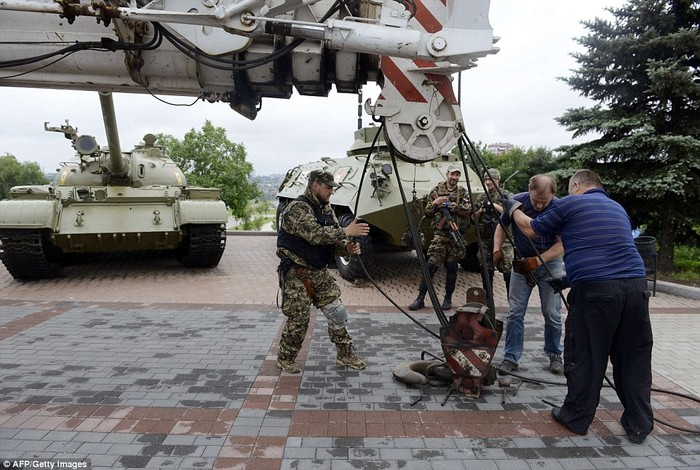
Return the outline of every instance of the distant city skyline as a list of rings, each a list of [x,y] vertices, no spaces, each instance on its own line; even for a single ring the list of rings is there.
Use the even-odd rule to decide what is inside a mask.
[[[503,154],[518,146],[510,143],[498,142],[497,142],[486,145],[486,150],[494,153],[497,155]]]

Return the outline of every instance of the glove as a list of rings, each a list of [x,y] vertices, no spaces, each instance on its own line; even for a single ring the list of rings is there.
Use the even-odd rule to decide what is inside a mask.
[[[564,276],[553,278],[549,277],[543,280],[552,287],[556,292],[560,292],[570,287],[569,281],[567,275],[562,275]]]
[[[530,288],[534,288],[537,284],[537,281],[532,273],[533,272],[529,272],[524,274],[527,283]]]
[[[503,212],[501,215],[501,220],[502,224],[506,227],[510,226],[512,222],[512,214],[517,210],[521,208],[522,204],[518,201],[512,198],[503,201]]]
[[[503,260],[503,254],[501,250],[498,250],[493,252],[492,258],[493,262],[493,266],[500,271],[502,271],[500,267]]]
[[[512,198],[510,198],[505,201],[504,206],[504,211],[508,214],[511,219],[514,212],[522,207],[522,204],[518,201]]]
[[[526,258],[513,261],[513,270],[518,273],[523,275],[528,273],[536,269],[540,264],[538,257],[530,257]]]

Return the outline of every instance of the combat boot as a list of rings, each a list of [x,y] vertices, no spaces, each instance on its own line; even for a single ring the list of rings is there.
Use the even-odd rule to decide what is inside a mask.
[[[452,304],[451,295],[446,294],[444,298],[441,306],[443,310],[448,310],[452,309]]]
[[[419,286],[419,292],[418,296],[414,302],[407,307],[412,311],[421,309],[425,307],[424,299],[427,292],[427,284],[425,279],[421,279]],[[437,266],[432,263],[428,261],[427,266],[431,279],[437,270]]]
[[[297,374],[301,372],[301,367],[293,360],[288,361],[278,358],[276,364],[277,368],[278,368],[285,372],[293,374]]]
[[[425,303],[424,300],[426,292],[424,291],[419,291],[419,294],[417,298],[408,307],[409,310],[413,311],[421,309],[425,307]]]
[[[452,295],[456,287],[457,273],[457,262],[452,261],[446,263],[446,291],[443,302],[441,306],[443,310],[450,310],[452,307]]]
[[[419,293],[417,297],[414,302],[409,305],[408,309],[412,311],[421,309],[425,307],[424,299],[427,292],[427,285],[424,279],[421,279],[419,286]]]
[[[352,344],[337,344],[337,353],[336,364],[342,366],[346,366],[356,370],[361,370],[366,367],[366,363],[359,358],[354,354]]]

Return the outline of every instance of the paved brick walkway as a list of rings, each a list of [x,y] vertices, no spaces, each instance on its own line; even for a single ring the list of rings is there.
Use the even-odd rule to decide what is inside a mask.
[[[394,380],[390,369],[397,363],[418,360],[423,350],[438,354],[440,343],[398,312],[371,284],[340,282],[358,352],[370,365],[361,372],[337,367],[323,318],[312,311],[312,323],[300,357],[304,372],[296,376],[279,372],[274,363],[283,318],[275,306],[276,289],[274,236],[231,236],[222,263],[212,270],[185,270],[169,258],[158,256],[105,256],[67,266],[61,279],[35,282],[16,282],[0,267],[0,459],[64,461],[89,460],[92,468],[273,469],[371,469],[700,468],[700,437],[659,424],[643,446],[629,444],[619,423],[621,407],[612,388],[603,389],[599,411],[587,436],[575,436],[552,421],[546,401],[560,403],[564,396],[563,378],[548,373],[542,353],[542,321],[535,294],[526,321],[526,341],[521,373],[553,384],[511,383],[508,389],[490,385],[477,400],[449,393],[445,385],[410,388]],[[655,337],[654,387],[686,394],[700,394],[699,353],[695,336],[700,326],[699,302],[658,292],[651,305]],[[408,305],[415,294],[420,271],[411,253],[378,254],[377,283],[400,305]],[[700,405],[682,396],[653,393],[655,416],[685,428],[700,427]],[[505,319],[506,303],[502,281],[497,277],[495,295],[498,318]],[[461,272],[457,292],[480,284],[477,275]],[[427,308],[414,316],[436,331],[439,323]],[[442,293],[444,273],[436,275],[436,289]]]

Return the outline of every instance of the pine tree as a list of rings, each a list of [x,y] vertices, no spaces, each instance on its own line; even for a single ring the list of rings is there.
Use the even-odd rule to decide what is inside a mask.
[[[659,243],[659,271],[672,272],[674,244],[678,233],[690,233],[700,222],[700,2],[688,0],[632,0],[620,9],[608,8],[615,20],[597,19],[583,23],[589,34],[576,40],[587,52],[572,54],[579,65],[571,77],[562,79],[573,89],[595,102],[592,107],[567,110],[557,121],[578,137],[591,134],[593,140],[561,149],[576,167],[592,169],[601,175],[611,196],[626,208],[635,225],[644,227],[647,235],[656,236]]]

